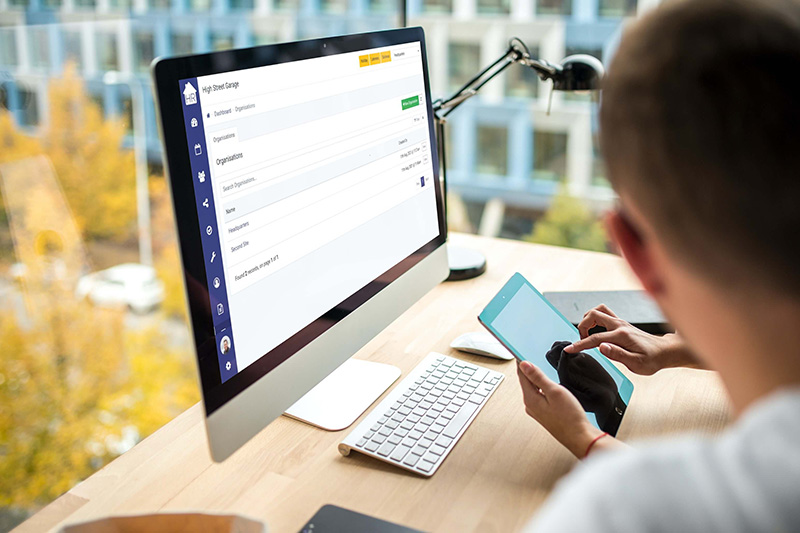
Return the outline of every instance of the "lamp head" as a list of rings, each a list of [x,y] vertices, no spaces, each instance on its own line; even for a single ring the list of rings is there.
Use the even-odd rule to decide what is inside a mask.
[[[562,62],[557,72],[552,76],[554,89],[564,91],[590,91],[599,90],[601,82],[604,76],[604,68],[601,62],[595,57],[585,54],[577,54],[566,57]]]

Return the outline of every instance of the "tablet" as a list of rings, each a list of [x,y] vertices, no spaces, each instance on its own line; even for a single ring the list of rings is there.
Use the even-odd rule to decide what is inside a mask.
[[[633,384],[604,356],[596,349],[586,350],[574,355],[564,352],[563,348],[580,339],[579,331],[557,310],[520,274],[516,272],[478,316],[479,321],[519,360],[528,361],[540,368],[550,379],[562,385],[574,394],[586,412],[587,417],[593,425],[612,435],[616,434],[633,392]]]

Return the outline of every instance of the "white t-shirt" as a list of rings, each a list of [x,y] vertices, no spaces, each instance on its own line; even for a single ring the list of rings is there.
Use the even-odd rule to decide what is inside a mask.
[[[607,532],[611,533],[676,532],[800,532],[800,388],[773,393],[753,406],[718,439],[693,436],[666,440],[636,449],[602,453],[590,458],[561,481],[528,528],[528,532],[563,532],[568,533]]]

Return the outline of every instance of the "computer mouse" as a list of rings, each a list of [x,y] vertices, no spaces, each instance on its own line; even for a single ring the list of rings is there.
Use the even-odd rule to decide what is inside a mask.
[[[510,360],[514,359],[513,354],[509,351],[498,341],[490,334],[484,332],[469,332],[461,335],[451,342],[450,347],[464,352],[504,360]]]

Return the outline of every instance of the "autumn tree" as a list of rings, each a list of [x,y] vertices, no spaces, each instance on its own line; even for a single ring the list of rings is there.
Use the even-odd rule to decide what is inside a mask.
[[[601,251],[606,251],[606,236],[602,224],[591,212],[582,201],[563,190],[553,197],[551,205],[542,217],[534,225],[533,232],[524,239],[530,242],[588,250]]]

